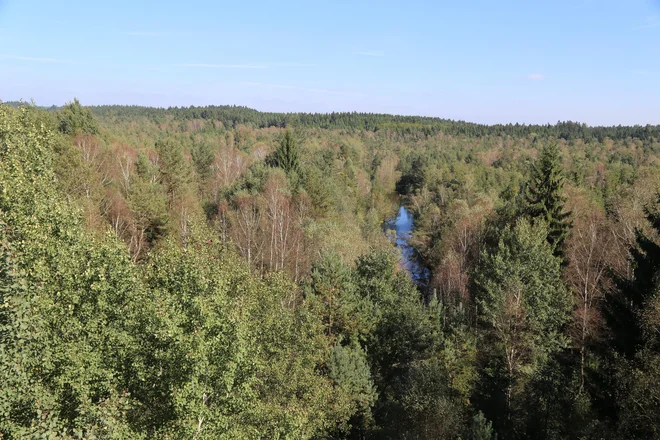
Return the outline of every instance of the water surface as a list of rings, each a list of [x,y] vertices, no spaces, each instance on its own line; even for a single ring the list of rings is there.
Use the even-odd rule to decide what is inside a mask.
[[[410,275],[413,281],[419,285],[425,285],[429,276],[429,271],[422,263],[416,250],[410,243],[414,224],[414,220],[412,215],[404,206],[400,206],[397,216],[393,219],[386,222],[386,229],[394,232],[392,239],[401,253],[402,258],[401,265]]]

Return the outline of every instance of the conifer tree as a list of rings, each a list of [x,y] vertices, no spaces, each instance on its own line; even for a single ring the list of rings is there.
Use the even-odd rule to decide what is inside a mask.
[[[192,160],[196,171],[201,178],[204,179],[208,178],[211,170],[210,169],[214,159],[214,152],[211,145],[208,143],[200,143],[195,145],[191,152]]]
[[[274,161],[275,165],[283,169],[288,174],[293,173],[298,173],[300,169],[300,153],[293,133],[287,129],[277,149],[274,154]]]
[[[561,334],[561,328],[569,319],[571,307],[571,298],[561,279],[560,259],[552,254],[552,249],[546,241],[547,231],[543,224],[531,226],[527,219],[520,219],[514,228],[506,228],[503,232],[498,245],[492,252],[484,252],[480,263],[473,274],[476,300],[479,308],[483,332],[482,352],[489,365],[488,372],[500,388],[494,407],[499,413],[500,428],[504,428],[511,433],[522,430],[521,416],[531,380],[541,371],[551,357],[565,346],[566,340]]]
[[[179,193],[185,184],[189,183],[190,170],[183,151],[182,146],[171,139],[167,139],[156,144],[156,148],[160,159],[160,174],[161,182],[164,186],[168,195],[168,204],[171,209],[175,195]]]
[[[73,102],[67,103],[57,114],[57,122],[59,131],[67,135],[77,135],[81,134],[94,135],[100,134],[98,124],[90,110],[81,105],[77,98],[74,98]]]
[[[572,227],[571,212],[565,211],[564,204],[566,200],[562,193],[564,181],[559,146],[554,142],[549,142],[543,149],[539,158],[534,166],[531,178],[526,191],[527,213],[532,219],[541,219],[545,221],[548,227],[547,240],[553,248],[554,255],[564,260],[564,243]]]

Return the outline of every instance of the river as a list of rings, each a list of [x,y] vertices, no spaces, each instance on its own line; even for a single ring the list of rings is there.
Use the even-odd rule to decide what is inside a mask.
[[[388,234],[393,241],[396,247],[400,250],[402,259],[401,264],[404,269],[409,273],[413,281],[421,287],[425,286],[430,275],[430,271],[423,265],[418,253],[414,247],[410,244],[411,234],[413,230],[414,222],[413,216],[404,206],[400,206],[399,210],[396,217],[387,221],[385,224],[386,231],[393,231]]]

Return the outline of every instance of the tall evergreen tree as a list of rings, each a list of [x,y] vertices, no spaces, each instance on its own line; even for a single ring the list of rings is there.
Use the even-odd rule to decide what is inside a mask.
[[[492,400],[491,404],[499,426],[510,434],[507,438],[523,435],[526,429],[521,419],[526,411],[525,404],[530,391],[532,381],[547,363],[551,356],[565,346],[566,340],[561,334],[561,329],[570,316],[571,298],[561,280],[560,259],[552,254],[552,249],[546,241],[547,231],[542,224],[532,226],[526,219],[520,219],[514,228],[507,228],[503,231],[498,247],[490,252],[483,252],[481,261],[474,273],[475,300],[478,305],[483,332],[482,351],[489,383],[500,389],[484,392]]]
[[[198,174],[202,179],[206,179],[210,173],[212,164],[215,156],[214,151],[210,143],[198,143],[193,147],[191,154],[193,163]]]
[[[171,209],[175,195],[179,193],[183,186],[189,182],[190,174],[190,169],[185,157],[182,146],[172,139],[167,139],[156,143],[156,147],[160,160],[160,174],[161,182],[164,186],[168,195],[168,204]]]
[[[284,170],[288,174],[293,172],[298,173],[300,170],[300,154],[295,137],[291,131],[287,129],[277,149],[274,154],[274,164]]]
[[[559,146],[554,142],[550,142],[544,146],[540,156],[534,166],[531,178],[526,191],[527,213],[532,219],[543,219],[548,227],[547,240],[553,248],[554,255],[564,259],[564,243],[572,227],[571,212],[565,211],[564,206],[566,199],[562,193],[564,181]]]

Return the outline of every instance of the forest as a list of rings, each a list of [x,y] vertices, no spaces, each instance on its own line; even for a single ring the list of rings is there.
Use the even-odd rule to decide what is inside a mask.
[[[578,123],[485,125],[437,118],[358,113],[270,113],[237,106],[158,108],[131,106],[84,106],[76,99],[61,107],[44,108],[22,103],[0,103],[0,431],[1,439],[53,438],[62,439],[660,439],[660,126],[593,127]],[[422,282],[413,281],[385,226],[402,206],[415,218],[410,243],[429,275]]]

